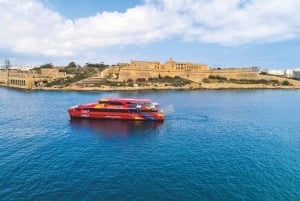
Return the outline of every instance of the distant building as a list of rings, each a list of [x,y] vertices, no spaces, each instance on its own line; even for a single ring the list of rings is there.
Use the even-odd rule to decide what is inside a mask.
[[[300,69],[295,69],[293,73],[294,73],[294,78],[300,79]]]
[[[266,70],[265,72],[270,75],[283,76],[289,78],[300,78],[300,69],[287,69],[285,70],[281,69],[277,69],[275,70]]]
[[[271,75],[284,76],[285,76],[285,70],[279,70],[275,69],[277,70],[268,70],[268,72],[267,73]]]
[[[294,76],[294,70],[292,69],[287,69],[285,72],[285,76],[289,78],[293,78]]]
[[[11,66],[10,60],[9,59],[5,59],[4,61],[4,65],[6,69],[9,69]]]

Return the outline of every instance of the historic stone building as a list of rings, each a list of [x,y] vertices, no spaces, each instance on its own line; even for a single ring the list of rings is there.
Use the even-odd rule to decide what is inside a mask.
[[[32,88],[41,86],[43,82],[44,83],[57,79],[62,78],[64,78],[68,75],[64,72],[59,72],[59,68],[47,68],[43,69],[43,68],[39,70],[26,70],[12,69],[0,70],[0,84],[10,87],[26,89],[32,89]],[[69,75],[67,76],[72,76],[73,75]]]
[[[177,62],[171,59],[163,64],[157,61],[131,61],[131,63],[126,65],[118,66],[119,74],[118,81],[124,81],[142,79],[156,78],[158,77],[169,76],[173,77],[178,76],[197,82],[202,82],[203,78],[207,78],[211,75],[220,76],[228,78],[239,79],[251,79],[257,77],[259,70],[258,68],[237,68],[215,69],[211,69],[205,64],[196,64],[188,62]],[[116,69],[114,67],[114,72]]]
[[[19,70],[14,69],[10,69],[8,70],[7,71],[7,86],[11,87],[27,89],[31,89],[33,84],[33,82],[29,71]]]

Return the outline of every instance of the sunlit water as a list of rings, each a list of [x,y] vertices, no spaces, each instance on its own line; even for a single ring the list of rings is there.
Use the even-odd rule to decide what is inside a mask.
[[[0,88],[0,200],[300,200],[300,90],[261,90],[195,91],[135,92],[120,93],[114,92],[29,92]],[[164,122],[107,121],[83,120],[70,121],[66,109],[74,105],[93,102],[99,98],[108,97],[150,98],[165,108],[172,104],[174,112],[169,114]]]

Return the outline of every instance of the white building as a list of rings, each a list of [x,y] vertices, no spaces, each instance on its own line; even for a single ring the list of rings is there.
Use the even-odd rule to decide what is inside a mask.
[[[292,69],[287,69],[285,72],[285,76],[289,78],[293,78],[294,76],[294,70]]]
[[[267,73],[271,75],[284,76],[285,76],[285,70],[268,70],[268,72]]]
[[[271,75],[282,76],[289,78],[300,78],[300,70],[298,67],[297,69],[295,68],[293,69],[288,69],[284,70],[280,69],[272,70],[267,70],[266,72]]]
[[[296,78],[298,78],[299,80],[300,76],[300,69],[294,69],[293,73],[293,77]]]

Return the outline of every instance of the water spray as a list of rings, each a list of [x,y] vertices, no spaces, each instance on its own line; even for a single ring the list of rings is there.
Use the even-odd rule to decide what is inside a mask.
[[[173,105],[169,105],[164,108],[162,110],[165,115],[168,115],[174,112],[174,108]]]

